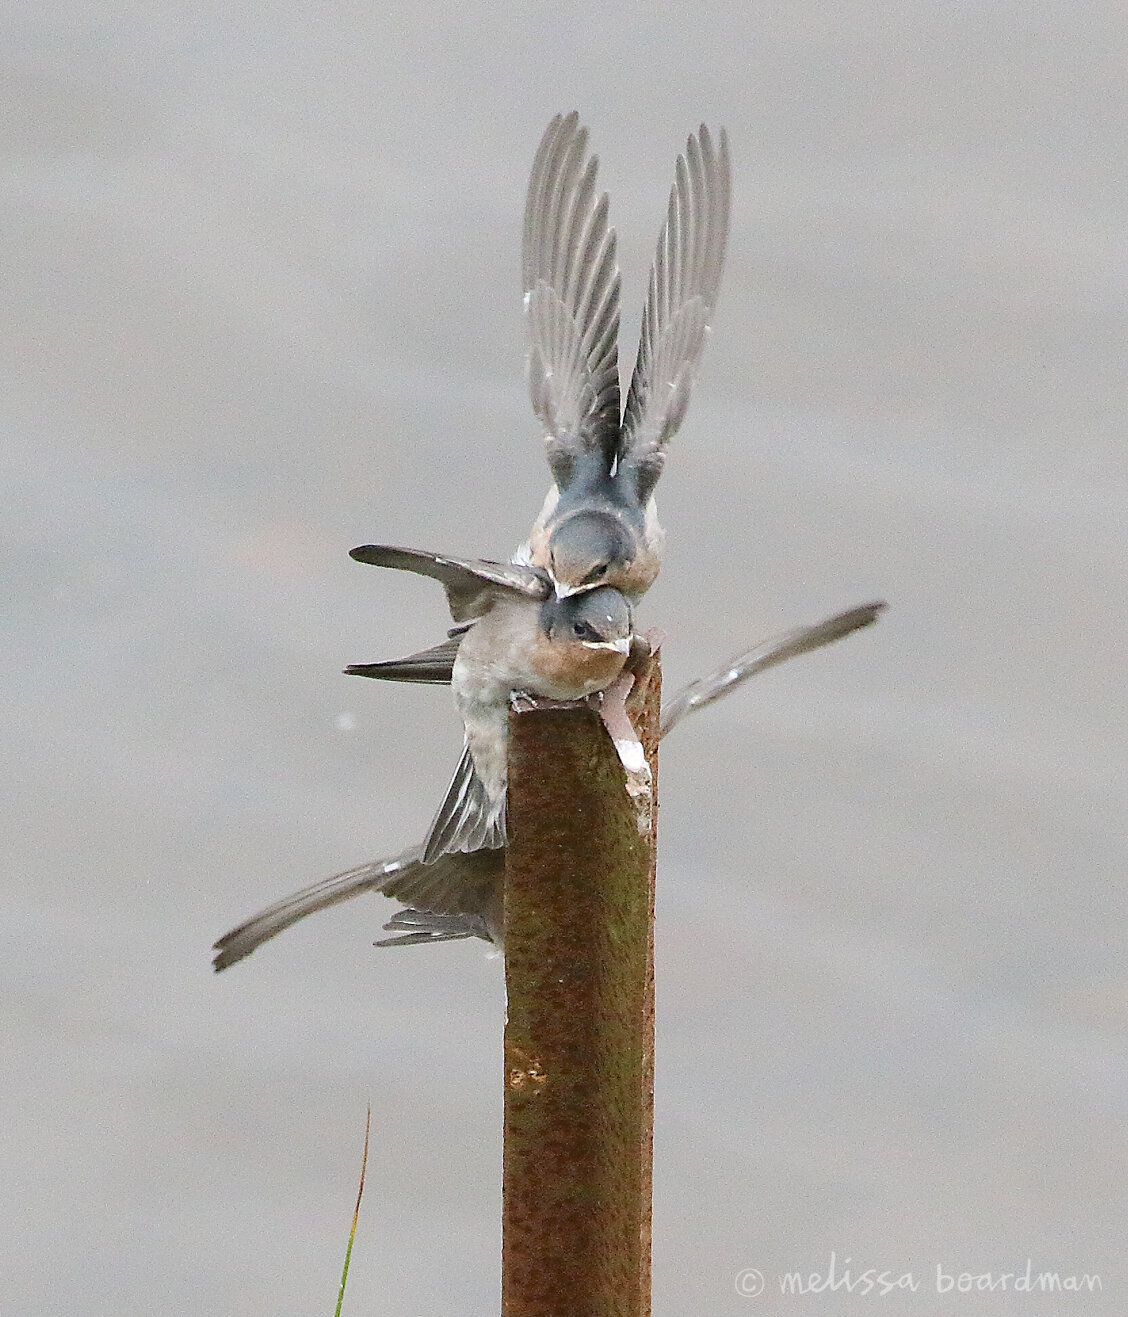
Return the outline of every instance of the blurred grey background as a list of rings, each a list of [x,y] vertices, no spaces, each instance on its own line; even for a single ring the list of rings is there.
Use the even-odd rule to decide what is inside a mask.
[[[655,1314],[870,1312],[875,1296],[769,1297],[778,1272],[877,1267],[916,1274],[919,1291],[886,1298],[889,1311],[1124,1313],[1127,989],[1124,885],[1128,468],[1123,357],[1128,270],[1124,5],[915,2],[371,6],[9,2],[0,13],[0,460],[3,469],[4,899],[0,1291],[13,1314],[312,1314],[333,1305],[371,1100],[375,1138],[346,1312],[490,1314],[498,1312],[502,966],[469,944],[378,953],[370,945],[393,905],[369,898],[317,917],[216,979],[208,946],[233,923],[301,884],[419,839],[453,767],[461,732],[444,693],[351,681],[339,669],[434,642],[447,622],[440,591],[350,563],[348,548],[375,539],[500,557],[521,539],[548,485],[539,435],[523,390],[518,241],[527,170],[550,115],[577,106],[590,126],[622,243],[627,368],[675,155],[699,120],[728,125],[736,167],[734,227],[720,311],[702,377],[660,490],[669,564],[640,619],[666,628],[669,688],[754,641],[876,595],[892,605],[877,629],[776,670],[679,729],[664,749],[659,915]],[[1096,1296],[937,1296],[934,1271],[1019,1272],[1099,1273]],[[741,1298],[733,1278],[752,1266],[766,1274],[769,1296]]]

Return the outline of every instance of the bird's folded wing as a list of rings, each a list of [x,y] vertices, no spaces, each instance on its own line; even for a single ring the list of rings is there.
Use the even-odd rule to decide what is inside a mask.
[[[470,749],[465,747],[447,793],[433,820],[423,845],[422,859],[425,864],[433,864],[444,854],[499,848],[505,846],[505,801],[491,802],[484,785],[475,768]]]
[[[444,585],[452,617],[457,623],[473,620],[488,610],[499,596],[507,594],[534,599],[545,599],[551,592],[551,582],[545,573],[527,565],[457,558],[425,551],[385,545],[365,545],[350,550],[350,556],[356,561],[388,568],[408,571],[435,579]]]
[[[620,413],[620,389],[617,352],[620,305],[620,284],[614,230],[608,226],[608,197],[595,192],[598,157],[586,156],[587,132],[574,112],[551,120],[535,157],[527,195],[523,239],[524,304],[527,335],[527,377],[532,407],[545,429],[548,461],[558,488],[565,490],[582,464],[595,462],[609,469],[617,447]]]
[[[640,504],[646,502],[661,473],[665,448],[683,420],[718,296],[729,227],[731,188],[731,169],[727,138],[722,128],[716,145],[704,124],[688,141],[685,154],[678,157],[666,221],[657,244],[644,311],[639,351],[625,407],[619,451],[620,480],[634,479]]]

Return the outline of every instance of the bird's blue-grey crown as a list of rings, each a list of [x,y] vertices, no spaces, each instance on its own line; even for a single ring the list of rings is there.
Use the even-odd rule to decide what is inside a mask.
[[[635,538],[617,515],[600,510],[579,511],[559,522],[550,538],[548,569],[553,579],[556,593],[562,596],[599,586],[633,561],[635,554]]]
[[[632,611],[628,602],[620,592],[610,587],[603,587],[564,597],[552,596],[541,605],[540,626],[550,639],[577,642],[591,648],[615,649],[622,653],[628,652],[633,625]]]

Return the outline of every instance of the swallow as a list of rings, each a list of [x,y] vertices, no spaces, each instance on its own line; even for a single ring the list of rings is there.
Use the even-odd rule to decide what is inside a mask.
[[[390,859],[370,862],[316,883],[267,908],[217,940],[213,964],[217,972],[244,958],[265,942],[307,916],[368,891],[379,892],[406,905],[383,928],[397,935],[374,944],[383,947],[478,938],[504,948],[504,848],[447,853],[430,864],[423,863],[423,847],[415,846]],[[660,735],[664,738],[683,718],[731,693],[751,677],[779,663],[828,644],[874,623],[886,605],[877,601],[843,612],[813,626],[799,627],[741,653],[711,673],[679,690],[662,708]],[[439,683],[453,678],[453,656],[430,663],[425,681]]]
[[[669,443],[684,419],[718,296],[730,221],[731,166],[726,132],[721,128],[716,144],[705,125],[689,137],[684,154],[678,157],[666,217],[650,273],[636,364],[621,414],[617,339],[620,319],[620,285],[615,232],[608,224],[608,196],[595,194],[598,157],[587,154],[587,132],[575,112],[552,119],[536,153],[526,200],[522,256],[527,343],[526,374],[533,410],[544,428],[547,459],[554,482],[526,543],[517,552],[514,560],[547,570],[561,597],[609,584],[635,603],[658,576],[664,539],[653,497]]]
[[[585,698],[614,685],[631,651],[633,626],[632,608],[620,591],[605,586],[567,597],[558,596],[547,573],[531,566],[462,559],[390,546],[370,545],[351,550],[355,560],[429,576],[443,583],[453,621],[461,624],[442,646],[390,663],[351,666],[346,673],[388,679],[433,681],[435,670],[450,671],[450,683],[465,730],[464,750],[454,776],[422,845],[421,862],[428,865],[449,852],[470,852],[504,846],[509,707],[513,699],[568,701]],[[611,722],[620,754],[630,759],[638,739],[623,735],[621,723]],[[606,717],[614,719],[616,709],[609,704]],[[638,761],[627,769],[639,772]]]
[[[391,666],[366,665],[348,670],[360,675],[405,680],[424,680],[429,666],[453,656],[455,697],[466,728],[466,748],[454,780],[424,844],[424,863],[445,852],[503,845],[505,736],[501,732],[502,689],[550,698],[577,698],[612,684],[617,674],[611,654],[629,643],[629,634],[606,629],[623,609],[600,594],[586,618],[581,604],[568,614],[548,608],[544,581],[557,601],[613,588],[630,609],[658,575],[663,538],[653,498],[668,443],[683,420],[717,296],[729,225],[731,167],[724,130],[716,147],[706,127],[690,138],[677,164],[665,223],[652,268],[637,362],[622,416],[617,351],[620,287],[614,230],[608,226],[608,197],[594,194],[598,159],[586,155],[587,133],[574,113],[553,118],[536,154],[527,197],[523,244],[528,386],[534,410],[545,428],[547,457],[554,482],[529,538],[508,564],[453,559],[385,546],[362,546],[351,554],[360,561],[437,576],[446,587],[453,620],[466,626],[464,637]],[[602,708],[633,789],[646,790],[646,760],[625,716],[614,724],[617,695]],[[581,639],[578,627],[600,629],[600,639]],[[542,600],[536,628],[528,599]],[[573,643],[562,640],[572,626]]]

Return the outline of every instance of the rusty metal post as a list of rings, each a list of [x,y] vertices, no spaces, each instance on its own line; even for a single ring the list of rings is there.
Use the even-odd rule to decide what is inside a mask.
[[[654,1012],[653,913],[661,666],[655,654],[642,669],[627,705],[651,765],[653,793],[641,813],[625,791],[623,770],[599,717],[589,709],[539,710],[510,715],[505,915],[505,949],[508,1007],[505,1046],[502,1317],[649,1317],[650,1307]]]

